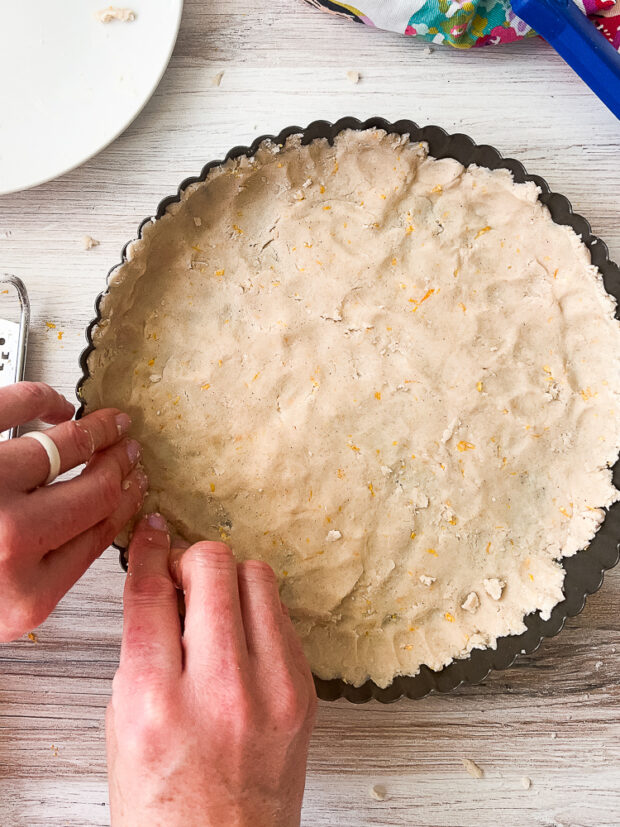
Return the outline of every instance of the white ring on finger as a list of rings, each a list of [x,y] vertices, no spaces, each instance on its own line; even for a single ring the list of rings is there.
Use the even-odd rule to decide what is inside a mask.
[[[30,438],[39,442],[46,451],[49,461],[50,467],[48,475],[43,485],[47,485],[55,480],[60,473],[61,463],[60,455],[57,447],[53,440],[44,432],[34,431],[23,435],[23,438]]]

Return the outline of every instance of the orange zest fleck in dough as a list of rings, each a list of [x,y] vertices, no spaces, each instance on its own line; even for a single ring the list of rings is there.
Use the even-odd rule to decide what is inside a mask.
[[[488,555],[490,552],[491,545],[491,541],[490,540],[487,544],[486,548],[485,550]]]
[[[215,485],[214,483],[210,483],[210,489],[212,493],[215,491]]]
[[[432,555],[437,557],[438,555],[437,551],[436,550],[432,548],[428,548],[427,550],[426,548],[426,552]]]
[[[416,532],[415,531],[411,531],[410,535],[410,539],[414,540],[416,536]]]
[[[486,226],[478,231],[475,237],[475,239],[479,238],[482,235],[487,232],[491,230],[491,226]]]
[[[446,620],[450,622],[454,622],[454,617],[451,613],[447,612],[446,612],[444,616]]]
[[[478,381],[476,387],[477,391],[480,393],[482,393],[483,389],[483,385],[482,381]]]
[[[232,226],[233,230],[239,234],[243,234],[243,231],[237,224],[233,224]]]
[[[54,329],[56,328],[56,324],[48,321],[46,321],[45,324],[48,329]]]
[[[466,441],[462,440],[457,443],[457,448],[459,452],[464,452],[475,449],[475,445]]]
[[[331,210],[331,206],[327,205],[325,206],[323,206],[323,210]]]
[[[201,385],[201,390],[208,390],[211,386],[209,383],[205,383]]]
[[[381,400],[381,393],[378,391],[376,391],[374,395],[377,400]]]
[[[375,495],[373,486],[372,482],[370,483],[368,483],[368,488],[372,497],[376,496]]]
[[[433,295],[435,292],[435,288],[429,288],[423,297],[419,301],[410,297],[409,301],[415,305],[412,309],[412,312],[416,312],[420,305]]]

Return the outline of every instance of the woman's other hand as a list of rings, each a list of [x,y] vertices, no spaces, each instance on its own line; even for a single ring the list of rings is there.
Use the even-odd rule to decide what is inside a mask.
[[[78,421],[71,421],[75,408],[61,395],[43,383],[20,382],[0,389],[0,433],[38,418],[55,426],[45,431],[59,450],[60,474],[84,464],[83,472],[72,479],[45,485],[51,466],[45,447],[33,439],[19,438],[0,443],[0,641],[12,640],[39,625],[50,613],[61,598],[105,549],[141,506],[147,486],[145,474],[135,466],[141,453],[138,443],[125,437],[131,422],[127,415],[115,409],[98,410]]]

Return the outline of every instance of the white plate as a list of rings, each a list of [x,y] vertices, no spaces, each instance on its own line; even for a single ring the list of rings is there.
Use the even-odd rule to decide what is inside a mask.
[[[128,126],[152,95],[168,63],[179,29],[183,0],[120,0],[111,5],[132,9],[137,16],[133,22],[113,21],[104,25],[96,19],[95,12],[108,6],[111,0],[0,0],[0,194],[21,190],[51,179],[83,163],[106,146]]]

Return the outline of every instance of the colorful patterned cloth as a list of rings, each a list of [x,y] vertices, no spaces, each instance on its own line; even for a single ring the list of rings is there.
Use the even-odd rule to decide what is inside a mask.
[[[509,0],[356,0],[356,6],[339,0],[305,0],[312,5],[364,24],[412,36],[417,36],[436,44],[446,44],[462,50],[474,46],[494,45],[512,42],[535,34],[532,29],[513,13]],[[596,26],[620,52],[620,0],[574,0],[580,9],[593,19]]]

